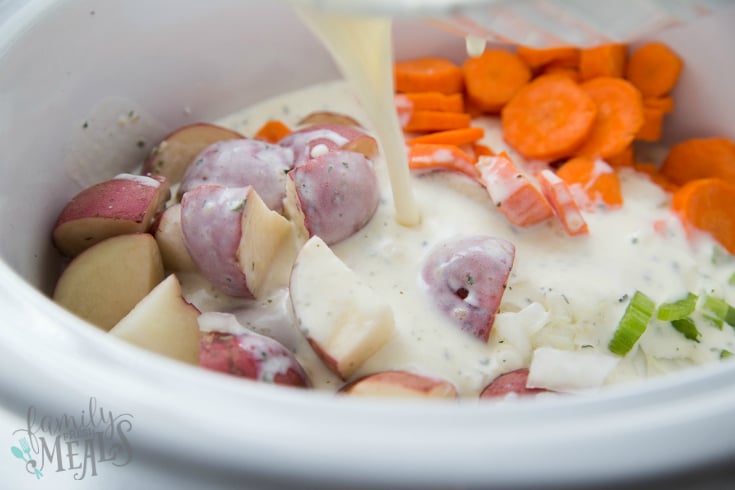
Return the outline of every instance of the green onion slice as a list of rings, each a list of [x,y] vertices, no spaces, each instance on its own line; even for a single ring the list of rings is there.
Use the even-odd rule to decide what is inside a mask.
[[[671,321],[671,325],[678,331],[684,335],[687,339],[697,341],[695,342],[700,342],[699,337],[700,339],[701,335],[694,322],[691,318],[684,318],[680,319]]]
[[[733,327],[735,327],[735,310],[732,306],[728,306],[728,310],[724,319],[727,324]]]
[[[647,296],[639,291],[636,291],[626,308],[624,313],[613,336],[608,345],[608,349],[613,353],[620,356],[624,356],[628,353],[643,334],[656,309],[655,302]]]
[[[722,329],[723,323],[727,317],[729,306],[727,302],[720,298],[708,295],[705,295],[703,300],[702,307],[703,311],[702,312],[703,316],[712,322],[717,328]]]
[[[664,321],[669,321],[676,320],[688,317],[695,309],[698,298],[698,296],[690,292],[685,298],[673,302],[661,304],[658,309],[657,316],[658,319]]]
[[[720,358],[721,360],[729,358],[733,356],[733,353],[726,349],[723,349],[720,354]]]

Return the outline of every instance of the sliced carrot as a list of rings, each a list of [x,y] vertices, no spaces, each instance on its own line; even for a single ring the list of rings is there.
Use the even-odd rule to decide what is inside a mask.
[[[575,82],[579,82],[580,78],[579,71],[575,68],[570,68],[566,67],[558,66],[552,64],[544,67],[541,71],[541,75],[559,75],[564,76]]]
[[[420,92],[416,93],[404,93],[395,95],[396,103],[397,106],[409,106],[414,110],[426,110],[448,112],[464,112],[464,106],[463,97],[461,93],[449,94],[449,95],[438,92]]]
[[[651,42],[642,46],[632,53],[626,71],[626,76],[641,92],[645,96],[652,96],[656,97],[666,95],[674,88],[679,78],[683,66],[683,62],[676,53],[665,44],[660,42]]]
[[[482,144],[474,143],[472,146],[476,161],[480,156],[493,156],[496,154],[491,148],[487,146]]]
[[[588,234],[588,227],[567,183],[550,170],[546,169],[537,174],[537,179],[541,187],[542,192],[559,218],[564,228],[570,236],[575,236],[583,234]]]
[[[680,187],[673,183],[659,171],[656,164],[652,163],[634,163],[634,169],[639,172],[644,173],[649,177],[651,181],[667,192],[674,192]]]
[[[504,151],[501,155],[480,157],[476,165],[482,182],[496,206],[505,216],[509,222],[517,226],[524,227],[545,221],[553,217],[553,210],[544,196],[514,164]]]
[[[291,129],[279,120],[269,120],[261,126],[255,134],[254,139],[262,140],[271,143],[276,143],[291,133]]]
[[[465,113],[457,113],[434,111],[413,111],[408,119],[403,126],[403,130],[407,132],[426,132],[441,131],[464,128],[469,128],[471,123],[471,119],[469,115]]]
[[[589,80],[598,77],[623,77],[625,73],[627,54],[627,45],[618,43],[609,43],[594,47],[582,49],[580,53],[579,69],[581,80]]]
[[[557,75],[540,76],[521,89],[504,108],[501,114],[504,140],[525,157],[531,159],[546,159],[551,160],[569,156],[587,137],[591,130],[597,114],[597,108],[594,102],[578,85],[568,78]]]
[[[665,113],[661,109],[649,107],[644,105],[644,122],[636,134],[634,139],[641,141],[655,142],[660,140],[662,132]]]
[[[576,149],[574,153],[579,156],[584,156],[606,158],[621,152],[634,140],[636,134],[644,122],[644,114],[642,98],[640,92],[629,82],[623,79],[610,77],[599,77],[583,83],[579,86],[594,102],[597,107],[597,116],[592,129],[588,137],[580,147]]]
[[[517,50],[518,56],[530,67],[534,69],[547,65],[553,62],[562,63],[564,67],[569,67],[573,68],[578,66],[580,54],[578,47],[568,46],[564,46],[548,48],[534,48],[526,46],[519,46]]]
[[[658,97],[648,96],[644,96],[643,101],[644,107],[655,108],[660,110],[666,114],[672,113],[674,110],[674,101],[672,96],[664,96]]]
[[[726,138],[694,138],[679,143],[673,146],[666,157],[661,168],[661,173],[675,183],[681,185],[696,179],[712,177],[716,177],[735,184],[735,142]]]
[[[397,62],[394,65],[395,90],[399,92],[439,92],[445,94],[452,94],[461,93],[463,89],[463,79],[462,70],[456,65],[447,59],[434,57],[425,57],[416,59]]]
[[[474,179],[479,178],[479,173],[473,162],[473,158],[458,147],[454,145],[422,144],[415,144],[409,147],[408,160],[410,169],[420,171],[448,170],[460,172]]]
[[[424,143],[433,144],[449,144],[459,146],[473,143],[484,137],[484,129],[479,127],[471,127],[431,133],[416,137],[405,142],[409,145]]]
[[[610,166],[602,160],[585,157],[577,157],[567,161],[557,171],[557,175],[569,184],[579,204],[586,210],[592,212],[600,208],[606,209],[620,207],[623,203],[622,193],[619,178]]]
[[[500,49],[487,49],[481,56],[468,58],[462,67],[468,98],[478,107],[482,110],[489,113],[496,113],[525,85],[531,80],[532,74],[530,69],[520,57],[513,53]]]
[[[717,178],[707,178],[690,181],[675,192],[672,198],[672,210],[677,213],[685,226],[690,232],[695,228],[704,232],[708,233],[732,254],[735,254],[735,214],[732,209],[735,202],[735,185]]]
[[[604,159],[608,164],[613,167],[629,167],[634,165],[635,161],[635,155],[634,146],[630,144],[621,152]]]

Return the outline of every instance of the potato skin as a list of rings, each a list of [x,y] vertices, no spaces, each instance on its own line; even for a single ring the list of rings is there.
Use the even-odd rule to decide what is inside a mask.
[[[293,167],[293,150],[284,147],[253,139],[236,139],[217,142],[207,147],[196,156],[184,175],[179,190],[179,196],[201,185],[220,185],[226,187],[241,187],[252,186],[270,209],[281,212],[286,190],[286,172]]]
[[[299,167],[318,155],[313,155],[313,150],[319,145],[323,145],[326,151],[332,151],[342,149],[356,151],[363,154],[368,158],[373,158],[377,153],[377,143],[375,139],[359,129],[355,127],[338,124],[320,124],[307,127],[292,133],[279,142],[279,145],[292,150],[294,155],[294,167]]]
[[[341,150],[334,150],[311,160],[289,172],[288,177],[293,181],[298,199],[298,206],[304,217],[304,224],[310,236],[317,235],[330,245],[347,238],[362,228],[371,219],[377,208],[380,196],[376,174],[372,162],[359,153]]]
[[[509,394],[513,393],[519,396],[527,396],[549,391],[541,388],[526,388],[529,373],[529,369],[523,368],[503,374],[493,380],[490,384],[486,386],[480,394],[480,399],[489,398],[502,398]]]
[[[288,349],[273,339],[253,333],[233,335],[228,333],[209,332],[202,335],[200,343],[200,366],[223,373],[258,381],[295,387],[310,387],[311,383],[302,367]]]
[[[514,259],[515,247],[506,240],[494,237],[477,235],[457,238],[441,243],[431,250],[424,264],[421,275],[424,287],[434,304],[463,330],[486,342],[505,290]]]

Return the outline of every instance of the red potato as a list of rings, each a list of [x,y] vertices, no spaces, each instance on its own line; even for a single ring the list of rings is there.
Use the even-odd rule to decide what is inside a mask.
[[[361,153],[368,159],[374,158],[378,152],[378,147],[375,139],[356,127],[340,124],[321,124],[307,127],[291,134],[278,143],[282,146],[292,149],[294,153],[294,166],[298,167],[311,159],[322,155],[329,151],[341,149]]]
[[[287,196],[284,206],[286,215],[295,223],[301,234],[307,237],[318,236],[330,245],[347,238],[362,228],[371,218],[377,208],[380,196],[376,174],[372,162],[359,153],[340,150],[333,150],[289,171],[287,182]]]
[[[151,229],[159,248],[163,261],[164,268],[169,271],[184,272],[192,272],[197,270],[196,264],[193,261],[185,245],[181,228],[181,204],[175,204],[164,211]]]
[[[355,396],[419,398],[457,398],[456,388],[450,382],[443,380],[419,375],[404,371],[385,371],[365,376],[343,386],[338,392]]]
[[[431,301],[464,331],[486,342],[499,307],[514,260],[515,248],[512,243],[502,239],[486,236],[471,236],[451,240],[440,244],[433,249],[425,261],[421,275],[424,286]]]
[[[149,172],[164,176],[172,183],[179,183],[186,170],[193,161],[195,156],[208,146],[219,141],[244,138],[241,134],[227,128],[206,123],[195,123],[177,129],[164,138],[159,144],[154,147],[143,165],[143,173]]]
[[[358,128],[362,128],[362,125],[356,120],[348,115],[327,111],[317,111],[309,114],[297,122],[297,126],[308,126],[330,124],[334,124],[348,126],[352,126]]]
[[[252,186],[270,209],[278,212],[282,211],[282,201],[285,196],[286,180],[285,174],[293,167],[293,153],[290,149],[253,139],[240,139],[214,143],[206,148],[196,156],[184,175],[178,192],[179,196],[201,185],[220,185],[226,187],[239,187]]]
[[[103,330],[108,331],[157,285],[164,279],[164,271],[160,254],[156,242],[151,235],[144,233],[121,235],[107,239],[91,247],[73,259],[57,281],[52,299],[61,306]]]
[[[219,372],[262,382],[298,387],[310,387],[311,383],[302,367],[294,357],[292,353],[277,341],[253,332],[234,335],[229,333],[215,332],[209,332],[201,335],[199,358],[199,363],[202,367]]]
[[[267,281],[270,267],[281,245],[291,233],[291,224],[278,213],[268,209],[253,187],[229,188],[213,185],[205,185],[196,188],[184,194],[181,205],[181,228],[186,248],[200,271],[214,286],[231,296],[257,299],[266,293]]]
[[[347,379],[368,359],[382,348],[392,337],[395,327],[393,312],[389,304],[336,256],[323,240],[316,236],[308,240],[300,250],[292,268],[289,288],[294,314],[298,327],[314,350],[326,365],[343,379]]]
[[[529,370],[524,368],[502,374],[494,379],[480,394],[480,399],[489,398],[501,398],[510,394],[514,394],[521,396],[535,395],[544,392],[548,392],[548,390],[537,388],[530,388],[526,387],[529,374]]]
[[[199,342],[200,334],[197,320],[200,315],[200,311],[183,298],[180,283],[176,275],[171,274],[151,291],[123,318],[109,331],[110,334],[147,350],[184,362],[197,365],[199,361]]]
[[[166,179],[159,176],[152,177],[127,174],[121,174],[111,179],[100,183],[83,190],[71,199],[62,210],[55,223],[52,236],[54,244],[65,256],[74,257],[90,247],[110,237],[147,231],[157,215],[162,209],[171,194]]]

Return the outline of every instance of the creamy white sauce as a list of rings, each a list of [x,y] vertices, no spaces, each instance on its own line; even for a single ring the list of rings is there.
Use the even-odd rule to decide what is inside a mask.
[[[392,340],[360,367],[355,376],[393,368],[442,378],[454,383],[462,396],[474,396],[499,374],[531,364],[537,348],[586,353],[578,359],[610,358],[607,345],[631,295],[638,289],[651,297],[657,304],[682,298],[689,292],[716,294],[733,304],[735,296],[727,281],[735,270],[735,259],[725,253],[713,254],[718,247],[707,235],[688,240],[677,219],[669,211],[670,197],[641,174],[625,169],[619,172],[625,203],[620,209],[583,214],[589,228],[589,236],[569,237],[556,219],[524,230],[511,226],[493,204],[484,188],[464,176],[446,172],[411,176],[410,182],[423,218],[419,225],[408,227],[397,224],[385,160],[379,157],[375,162],[381,189],[380,206],[371,221],[356,234],[332,247],[337,255],[392,306],[397,330]],[[489,340],[486,344],[463,332],[436,309],[419,284],[421,267],[428,250],[439,242],[459,235],[482,234],[505,238],[516,246],[515,263]],[[707,362],[717,362],[723,348],[735,352],[735,330],[726,324],[722,330],[702,324],[700,344],[687,339],[668,324],[654,319],[637,347],[594,381],[607,384],[628,382]],[[346,113],[362,121],[368,120],[345,82],[332,82],[287,94],[223,119],[220,123],[251,136],[264,121],[277,115],[291,125],[312,111],[325,110]],[[257,309],[255,304],[232,303],[201,284],[194,286],[184,277],[186,297],[204,311]],[[300,344],[293,349],[317,388],[333,389],[342,383],[324,367],[300,336]],[[526,162],[503,144],[497,118],[478,118],[477,122],[487,130],[483,143],[498,151],[507,150],[518,166],[541,164]],[[580,389],[580,380],[558,378],[552,382],[573,392]],[[288,118],[281,112],[288,106]],[[583,388],[595,388],[588,381]],[[290,322],[284,311],[284,324]]]

